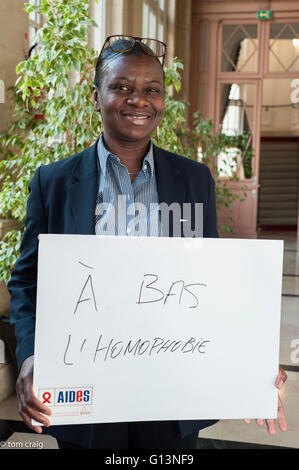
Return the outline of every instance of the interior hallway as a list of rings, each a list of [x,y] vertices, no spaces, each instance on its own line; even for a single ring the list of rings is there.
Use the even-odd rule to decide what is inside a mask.
[[[288,423],[288,430],[285,434],[278,431],[275,436],[270,436],[267,432],[265,426],[260,428],[253,421],[247,425],[241,420],[223,420],[200,433],[198,444],[200,448],[253,448],[260,447],[264,448],[277,447],[299,448],[299,362],[296,364],[292,362],[291,354],[293,350],[291,344],[294,339],[299,339],[299,244],[296,240],[296,234],[289,232],[263,232],[259,234],[259,238],[278,239],[284,239],[283,291],[282,300],[280,363],[287,373],[288,379],[281,394]],[[21,448],[32,448],[57,449],[56,439],[48,436],[25,432],[26,428],[21,421],[16,410],[16,399],[13,395],[0,404],[0,431],[1,429],[1,419],[6,421],[9,428],[15,430],[6,442],[2,442],[2,449]],[[297,360],[299,360],[299,353],[296,354]],[[2,421],[2,428],[6,424]]]

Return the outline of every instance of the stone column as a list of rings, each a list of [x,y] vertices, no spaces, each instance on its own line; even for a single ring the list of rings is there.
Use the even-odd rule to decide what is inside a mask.
[[[107,31],[106,35],[124,34],[124,6],[125,0],[109,0],[106,5],[106,31]]]
[[[191,35],[192,27],[191,29],[192,13],[192,0],[175,0],[175,17],[174,26],[170,25],[169,36],[170,45],[173,40],[173,50],[172,54],[182,60],[184,66],[184,70],[182,73],[182,88],[179,94],[180,99],[188,100],[189,96],[189,82],[190,72],[191,50]]]
[[[124,34],[127,34],[135,36],[140,37],[142,36],[143,14],[143,1],[137,0],[124,0],[123,5],[123,28]]]

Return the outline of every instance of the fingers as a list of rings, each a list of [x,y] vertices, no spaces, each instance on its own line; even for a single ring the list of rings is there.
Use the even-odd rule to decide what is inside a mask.
[[[263,426],[265,421],[266,421],[267,429],[269,433],[269,434],[274,435],[276,432],[276,426],[275,421],[273,418],[272,420],[256,419],[256,424],[260,427],[262,427]],[[245,421],[248,425],[250,423],[250,419],[246,419]]]
[[[280,397],[278,397],[278,419],[277,417],[279,428],[282,432],[286,432],[287,428],[287,423],[284,410],[283,405],[281,401]]]
[[[40,402],[34,394],[32,389],[28,391],[28,386],[26,385],[22,387],[21,382],[17,390],[18,404],[18,410],[20,415],[24,421],[27,426],[38,433],[42,432],[41,426],[36,426],[32,425],[31,421],[32,419],[42,424],[47,427],[51,424],[45,415],[51,415],[51,410]]]
[[[284,409],[280,397],[278,397],[278,413],[277,420],[273,419],[266,419],[268,420],[260,419],[256,419],[256,424],[260,427],[264,425],[264,422],[266,422],[267,429],[270,435],[274,435],[276,432],[276,425],[278,422],[278,426],[280,430],[280,431],[285,432],[287,431],[287,421],[285,415]],[[248,424],[250,421],[250,419],[245,419],[244,421]]]
[[[267,429],[269,433],[269,434],[274,435],[276,432],[276,421],[274,419],[268,420],[266,420]]]
[[[42,433],[42,427],[33,425],[31,421],[32,419],[47,427],[50,425],[48,418],[44,415],[51,416],[51,409],[42,404],[40,400],[35,396],[33,389],[33,361],[29,368],[26,364],[25,364],[21,371],[16,385],[16,389],[18,401],[18,411],[23,420],[28,427],[38,433]]]
[[[286,381],[287,379],[287,375],[285,371],[283,369],[279,368],[279,373],[277,377],[275,382],[275,386],[279,389],[281,389]]]
[[[285,415],[284,410],[280,397],[278,397],[278,415],[277,420],[266,420],[267,428],[269,433],[272,435],[276,433],[276,421],[277,421],[280,431],[285,432],[287,431],[287,423]]]
[[[272,435],[275,434],[276,430],[275,424],[275,420],[266,420],[268,432]],[[265,419],[256,419],[256,424],[260,427],[262,427],[264,424]],[[252,421],[249,419],[244,419],[245,423],[248,424]]]
[[[267,431],[268,429],[269,434],[274,435],[276,432],[276,420],[278,423],[278,427],[282,432],[286,432],[287,428],[287,423],[283,406],[280,398],[278,395],[278,411],[277,420],[271,419],[265,420],[263,419],[256,419],[256,424],[261,427],[264,423],[266,421]],[[275,385],[278,389],[282,388],[287,379],[287,375],[285,371],[281,368],[279,368],[279,373],[275,381]],[[249,424],[251,420],[249,419],[244,419],[245,423]]]
[[[276,420],[272,419],[265,420],[263,419],[256,419],[256,424],[260,427],[262,427],[266,421],[266,423],[267,429],[269,433],[269,434],[274,435],[276,432]],[[278,421],[280,430],[285,431],[286,431],[286,421],[284,415],[279,422],[279,419]],[[250,423],[250,419],[244,419],[245,423],[249,424]]]

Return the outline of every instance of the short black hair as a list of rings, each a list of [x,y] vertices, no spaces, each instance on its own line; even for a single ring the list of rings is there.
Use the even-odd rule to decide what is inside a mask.
[[[114,52],[108,45],[104,50],[102,54],[98,59],[96,65],[94,82],[94,86],[100,90],[103,79],[107,65],[116,59],[121,57],[130,55],[139,56],[146,53],[137,41],[134,46],[131,50],[122,53]],[[124,50],[130,48],[131,42],[127,39],[119,39],[112,44],[115,49]],[[149,55],[153,57],[153,59],[157,60],[161,67],[163,74],[163,78],[165,79],[164,71],[161,63],[159,59],[154,56],[154,52],[148,46],[144,44],[143,47],[148,51]]]

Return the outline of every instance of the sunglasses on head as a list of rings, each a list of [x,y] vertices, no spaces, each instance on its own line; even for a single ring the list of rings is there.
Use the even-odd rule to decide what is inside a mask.
[[[164,65],[164,61],[167,49],[167,45],[163,42],[155,39],[149,38],[145,38],[135,37],[127,35],[114,35],[107,37],[104,43],[99,58],[101,56],[106,47],[110,47],[111,50],[116,53],[123,53],[131,51],[134,47],[136,43],[139,44],[143,51],[148,54],[154,57],[158,58],[162,58],[162,66]]]

